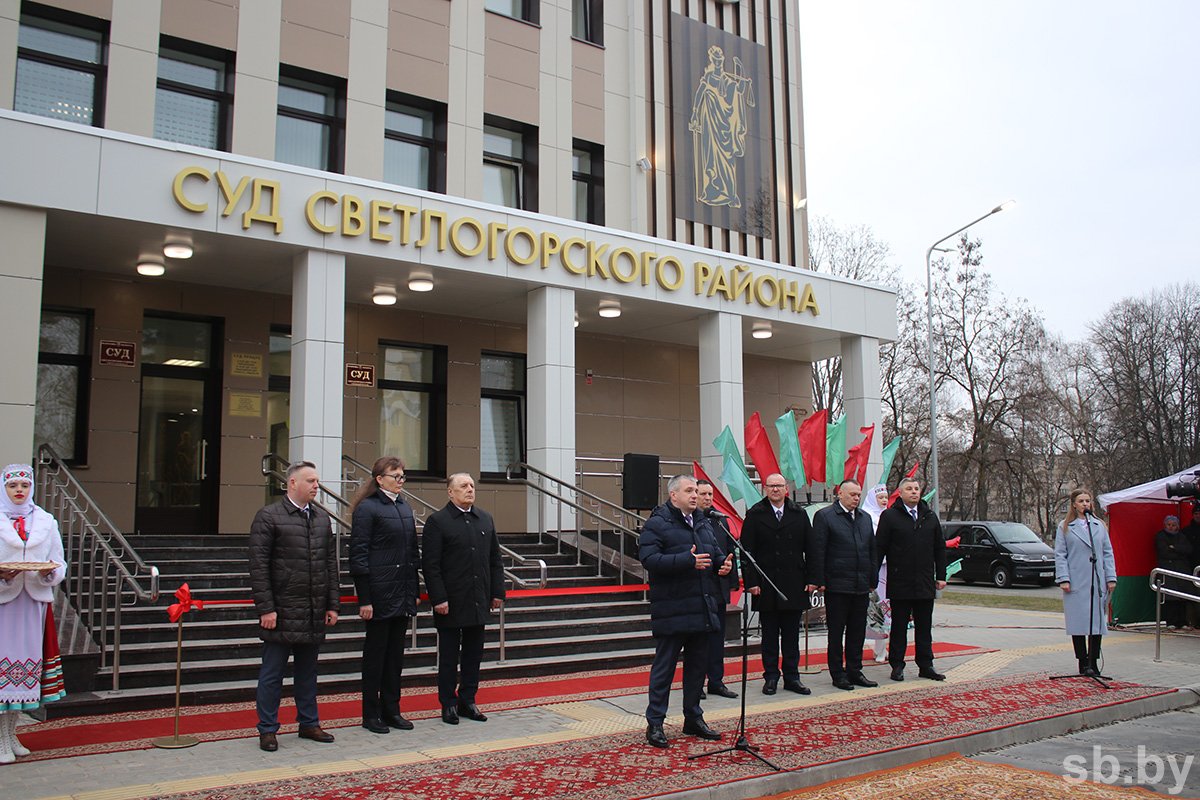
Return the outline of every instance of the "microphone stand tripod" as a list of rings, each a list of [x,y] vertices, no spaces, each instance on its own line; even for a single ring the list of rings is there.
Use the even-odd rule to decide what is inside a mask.
[[[735,743],[731,746],[707,752],[689,756],[687,760],[694,760],[723,753],[736,751],[747,753],[776,771],[783,770],[756,751],[759,749],[751,745],[746,737],[746,708],[748,661],[748,640],[750,603],[744,594],[741,620],[742,660],[740,710]],[[726,530],[727,537],[741,556],[744,563],[748,563],[756,570],[763,581],[785,601],[788,599],[772,580],[759,567],[752,555]]]
[[[1052,680],[1084,677],[1088,678],[1105,689],[1113,688],[1106,681],[1112,680],[1111,676],[1100,675],[1097,654],[1093,652],[1091,646],[1095,621],[1096,606],[1098,605],[1096,573],[1098,560],[1095,547],[1095,540],[1090,521],[1091,513],[1086,511],[1083,517],[1087,528],[1090,557],[1089,620],[1088,633],[1085,639],[1085,651],[1087,655],[1088,667],[1087,672],[1078,674],[1067,674],[1051,676]],[[1095,638],[1100,638],[1098,633]],[[1093,669],[1092,664],[1097,665]]]

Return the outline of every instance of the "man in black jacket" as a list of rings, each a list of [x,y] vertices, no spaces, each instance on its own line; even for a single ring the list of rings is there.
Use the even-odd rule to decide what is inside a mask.
[[[287,492],[284,498],[261,509],[254,518],[249,536],[249,572],[255,608],[260,618],[260,637],[264,640],[257,692],[258,729],[262,751],[277,751],[278,714],[284,669],[290,655],[294,660],[294,690],[300,737],[322,743],[334,742],[334,736],[320,728],[317,701],[317,658],[326,627],[337,624],[340,592],[337,554],[329,515],[312,504],[319,487],[319,477],[314,463],[304,461],[291,464],[287,471]]]
[[[933,668],[932,618],[936,592],[946,586],[946,557],[944,535],[937,515],[921,498],[921,483],[914,478],[906,478],[899,485],[899,500],[881,514],[876,535],[876,573],[885,558],[888,565],[887,593],[892,605],[892,621],[888,651],[892,681],[902,681],[904,672],[908,621],[911,615],[914,625],[915,657],[920,677],[941,681],[946,677]]]
[[[720,578],[721,590],[718,597],[718,617],[722,624],[711,634],[707,662],[707,693],[726,698],[737,698],[737,693],[732,691],[724,682],[725,623],[727,607],[731,592],[738,587],[738,571],[735,557],[730,573]],[[716,544],[727,553],[733,553],[734,549],[729,541],[731,537],[726,516],[714,508],[715,491],[711,482],[702,479],[697,481],[699,510],[709,522]]]
[[[776,693],[779,679],[782,674],[785,690],[808,696],[812,691],[801,682],[799,675],[799,639],[803,612],[810,606],[806,582],[805,550],[812,530],[807,511],[788,497],[788,484],[781,474],[767,475],[764,485],[768,495],[747,510],[740,543],[779,590],[764,581],[753,564],[746,564],[743,571],[747,590],[753,597],[753,608],[759,612],[762,629],[761,650],[764,673],[763,693],[770,696]],[[782,649],[782,670],[779,662]]]
[[[847,479],[837,486],[835,502],[815,514],[806,561],[810,583],[807,590],[819,589],[825,593],[827,620],[827,659],[833,685],[839,689],[852,690],[855,686],[874,687],[879,684],[866,678],[862,670],[862,659],[869,594],[877,583],[878,567],[875,554],[875,540],[869,515],[858,508],[862,491],[857,481]]]
[[[704,722],[700,698],[710,637],[720,624],[717,613],[720,576],[727,575],[732,568],[732,554],[726,556],[714,540],[708,520],[699,512],[696,480],[686,475],[676,475],[668,484],[669,501],[655,508],[645,525],[639,539],[639,558],[648,573],[651,624],[656,650],[650,673],[646,739],[650,745],[663,749],[669,746],[663,727],[668,704],[670,688],[681,650],[683,654],[683,733],[718,741],[721,736]]]
[[[504,577],[497,536],[492,516],[475,506],[475,482],[468,473],[454,473],[447,480],[449,501],[445,507],[430,515],[424,526],[422,560],[424,575],[438,633],[438,691],[443,723],[458,724],[460,717],[482,722],[488,720],[475,703],[484,644],[484,626],[490,618],[490,612],[499,609],[505,597]]]

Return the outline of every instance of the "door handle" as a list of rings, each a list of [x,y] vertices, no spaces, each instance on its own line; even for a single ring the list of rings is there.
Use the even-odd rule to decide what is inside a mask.
[[[208,443],[206,439],[201,439],[200,466],[200,480],[207,480],[207,453]]]

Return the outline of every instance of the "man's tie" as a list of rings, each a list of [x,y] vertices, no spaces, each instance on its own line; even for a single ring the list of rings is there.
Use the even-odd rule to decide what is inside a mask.
[[[684,517],[686,524],[690,527],[692,527],[692,517],[689,513],[689,515],[684,515]]]
[[[783,509],[778,507],[775,511],[776,520],[781,522],[783,514]]]
[[[918,512],[917,508],[910,508],[909,511],[912,518],[915,523],[918,519]]]

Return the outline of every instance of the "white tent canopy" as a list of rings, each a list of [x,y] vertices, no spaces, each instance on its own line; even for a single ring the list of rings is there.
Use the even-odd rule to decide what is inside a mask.
[[[1188,469],[1167,477],[1124,489],[1099,495],[1098,500],[1102,508],[1107,509],[1114,504],[1124,502],[1151,502],[1170,501],[1176,499],[1168,496],[1166,492],[1166,485],[1173,482],[1177,482],[1184,478],[1195,479],[1195,473],[1200,470],[1200,463]]]

